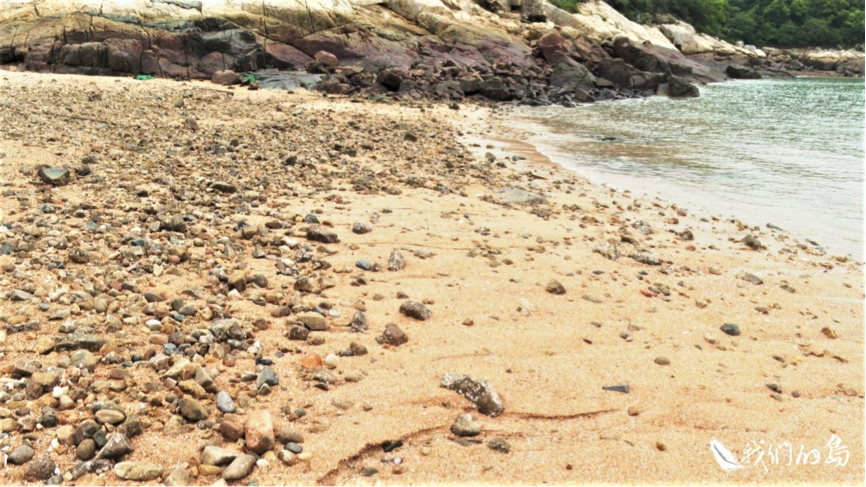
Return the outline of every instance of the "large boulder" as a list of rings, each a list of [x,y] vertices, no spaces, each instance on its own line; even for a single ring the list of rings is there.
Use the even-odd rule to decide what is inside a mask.
[[[658,72],[670,74],[671,70],[667,62],[657,55],[650,52],[646,49],[637,45],[627,37],[621,36],[614,40],[613,51],[615,56],[622,59],[628,64],[641,71],[654,72]]]
[[[563,58],[556,66],[550,76],[550,83],[551,87],[557,88],[569,91],[581,88],[592,87],[596,85],[596,77],[583,65],[569,58]]]
[[[700,93],[698,88],[687,80],[677,76],[671,76],[668,81],[668,94],[670,97],[677,98],[698,97]]]
[[[730,78],[735,79],[760,79],[762,76],[752,68],[745,66],[730,64],[726,69],[726,73]]]

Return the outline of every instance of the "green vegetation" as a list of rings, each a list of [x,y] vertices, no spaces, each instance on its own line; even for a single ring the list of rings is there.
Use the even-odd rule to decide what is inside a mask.
[[[632,20],[646,22],[655,16],[668,14],[691,24],[699,31],[733,42],[740,41],[758,46],[795,47],[817,46],[830,48],[841,46],[850,47],[864,44],[866,0],[607,0],[610,5]],[[555,5],[575,13],[577,0],[551,0]]]

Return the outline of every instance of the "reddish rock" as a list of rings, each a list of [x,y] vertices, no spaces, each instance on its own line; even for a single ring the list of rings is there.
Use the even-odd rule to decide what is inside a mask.
[[[218,71],[213,74],[211,80],[214,83],[222,85],[231,85],[236,84],[240,82],[240,76],[233,71],[227,70]]]
[[[316,61],[325,66],[334,67],[338,65],[338,61],[337,57],[329,52],[323,51],[319,51],[315,53],[314,57]]]
[[[264,410],[257,410],[249,413],[246,424],[245,435],[247,443],[247,447],[252,451],[260,455],[272,449],[275,444],[275,440],[273,424],[270,413]]]
[[[304,356],[300,361],[300,365],[303,367],[313,369],[321,367],[323,365],[323,361],[321,357],[317,354],[312,354]]]
[[[244,428],[237,424],[231,421],[223,421],[220,425],[220,434],[226,439],[230,441],[236,441],[241,438],[244,434]]]

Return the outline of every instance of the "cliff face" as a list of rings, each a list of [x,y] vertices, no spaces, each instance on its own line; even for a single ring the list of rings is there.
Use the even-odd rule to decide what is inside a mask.
[[[763,51],[738,47],[696,33],[686,24],[649,27],[632,23],[602,1],[581,4],[581,13],[572,15],[540,0],[525,0],[513,8],[514,0],[289,0],[0,0],[0,64],[36,71],[89,74],[143,74],[166,77],[210,78],[218,71],[255,71],[268,68],[308,70],[325,74],[327,90],[338,92],[377,88],[413,93],[435,91],[441,96],[454,98],[478,93],[497,100],[527,99],[538,103],[652,94],[673,75],[695,83],[723,80],[726,63],[761,65],[768,57]],[[589,69],[597,80],[569,84],[570,89],[550,85],[551,75]],[[809,57],[802,65],[834,70],[839,63],[822,57]],[[788,52],[775,54],[789,57],[787,63],[799,58]],[[683,54],[693,54],[708,62],[696,62]],[[849,70],[856,71],[857,61],[846,61]],[[382,84],[384,70],[389,83]]]

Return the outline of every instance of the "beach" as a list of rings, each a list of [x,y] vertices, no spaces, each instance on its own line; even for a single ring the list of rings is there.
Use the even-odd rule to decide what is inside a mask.
[[[0,74],[0,218],[4,255],[0,256],[0,318],[5,323],[0,364],[6,399],[0,421],[12,420],[0,447],[8,454],[29,440],[36,457],[21,466],[6,465],[1,483],[42,483],[32,465],[51,461],[65,485],[137,485],[109,463],[103,471],[81,469],[74,432],[103,409],[121,411],[123,420],[101,422],[107,434],[126,434],[131,448],[115,459],[154,473],[147,483],[179,478],[188,485],[249,484],[267,485],[709,483],[713,484],[864,483],[864,280],[862,263],[825,254],[784,232],[690,211],[669,200],[641,199],[588,181],[544,157],[511,125],[509,108],[402,101],[221,87],[208,83],[4,72]],[[502,413],[484,415],[471,400],[440,385],[447,374],[466,374],[486,383],[501,397]],[[254,457],[255,465],[240,479],[224,479],[228,467],[203,464],[205,448],[220,447]],[[68,364],[83,336],[102,337],[83,369]],[[726,472],[710,450],[713,439],[724,445],[743,468]],[[453,432],[456,417],[470,413],[481,433],[461,437]],[[39,176],[39,164],[71,169],[67,183]],[[216,407],[216,391],[229,393],[237,410],[226,414]],[[35,427],[47,407],[55,412],[57,427]],[[178,403],[193,398],[206,416],[184,413]],[[229,339],[221,339],[213,324],[235,319]],[[826,446],[836,436],[851,454],[842,466],[839,451]],[[279,382],[261,390],[262,368],[270,368]],[[270,447],[249,451],[267,432],[270,423]],[[303,448],[290,458],[282,453],[290,442]],[[41,390],[26,384],[53,373]],[[224,422],[240,428],[245,439],[234,438]],[[205,390],[199,370],[214,382]],[[127,426],[135,415],[141,431]],[[195,313],[176,316],[188,304]]]

